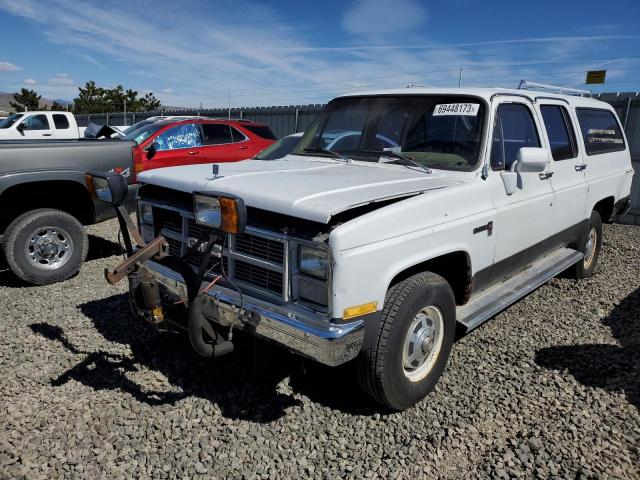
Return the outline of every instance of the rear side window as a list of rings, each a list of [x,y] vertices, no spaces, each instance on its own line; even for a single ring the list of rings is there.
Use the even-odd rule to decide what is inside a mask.
[[[202,127],[205,145],[213,145],[228,144],[233,142],[231,135],[231,131],[229,125],[219,124],[202,124]]]
[[[571,159],[577,156],[576,142],[568,113],[564,107],[557,105],[542,105],[540,108],[551,149],[553,159],[556,161]]]
[[[530,110],[525,105],[514,103],[504,103],[499,105],[495,119],[493,133],[491,155],[491,162],[492,168],[496,170],[509,169],[518,156],[519,149],[523,147],[540,147],[540,142],[538,133]]]
[[[70,128],[70,125],[68,120],[66,116],[61,114],[53,114],[53,121],[56,129],[62,130]]]
[[[235,128],[234,127],[230,127],[231,132],[232,134],[233,142],[236,143],[245,141],[247,138],[244,134]]]
[[[245,124],[243,122],[242,126],[253,133],[264,139],[273,140],[277,139],[268,126],[263,125]]]
[[[28,130],[46,130],[50,129],[49,124],[47,117],[43,113],[38,115],[33,115],[26,118],[23,122],[23,126]]]
[[[607,110],[602,109],[578,108],[576,110],[582,134],[584,140],[586,153],[589,155],[594,155],[625,150],[625,145],[621,129],[617,120],[613,113]]]

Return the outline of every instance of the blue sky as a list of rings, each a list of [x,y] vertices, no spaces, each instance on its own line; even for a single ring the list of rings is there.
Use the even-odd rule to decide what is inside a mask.
[[[575,1],[498,2],[466,0],[430,1],[400,0],[344,0],[255,2],[242,0],[133,1],[125,2],[85,2],[70,0],[0,0],[0,20],[5,41],[0,44],[0,91],[13,91],[26,86],[49,98],[74,99],[78,86],[91,79],[104,86],[122,85],[142,92],[153,91],[165,105],[214,107],[227,105],[229,97],[233,106],[274,105],[323,102],[343,92],[375,88],[403,87],[410,83],[456,87],[461,65],[463,86],[516,86],[520,79],[584,88],[585,71],[592,69],[607,69],[607,84],[590,88],[594,91],[639,91],[640,87],[640,0],[620,0],[615,2]]]

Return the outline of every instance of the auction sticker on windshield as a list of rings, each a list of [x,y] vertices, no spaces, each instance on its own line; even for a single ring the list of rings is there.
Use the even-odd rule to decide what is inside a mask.
[[[448,104],[437,104],[434,108],[433,116],[460,115],[473,116],[477,116],[479,109],[480,104],[466,103],[452,103]]]

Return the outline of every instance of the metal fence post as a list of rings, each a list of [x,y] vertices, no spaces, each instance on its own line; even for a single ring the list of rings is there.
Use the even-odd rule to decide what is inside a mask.
[[[295,109],[294,129],[294,133],[297,133],[298,131],[299,110],[299,109],[297,106]]]

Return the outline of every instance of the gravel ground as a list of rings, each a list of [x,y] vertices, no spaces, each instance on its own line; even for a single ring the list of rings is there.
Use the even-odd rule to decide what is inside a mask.
[[[252,359],[250,344],[214,363],[196,357],[183,337],[156,333],[152,328],[135,322],[129,314],[124,285],[109,287],[102,278],[102,270],[118,261],[114,222],[92,227],[90,258],[80,275],[64,283],[45,287],[24,287],[0,266],[0,478],[293,478],[300,477],[331,478],[483,477],[640,478],[640,227],[605,226],[605,243],[598,274],[586,282],[556,279],[455,344],[445,375],[434,392],[416,408],[400,414],[382,414],[358,391],[349,366],[333,370],[263,346]]]

